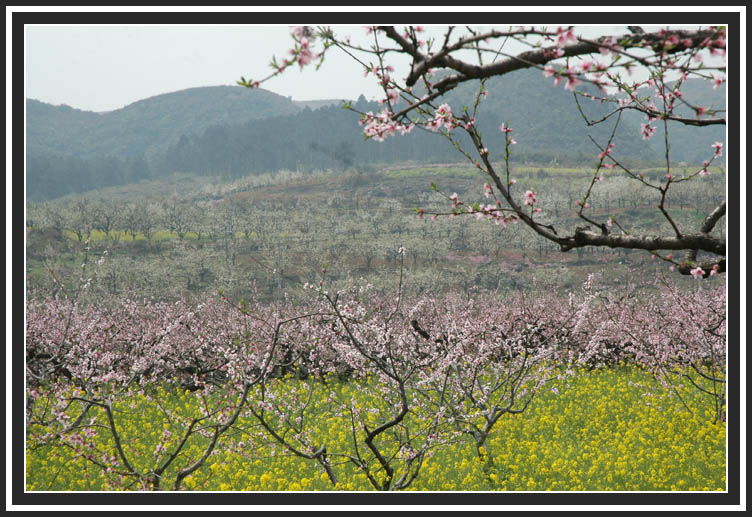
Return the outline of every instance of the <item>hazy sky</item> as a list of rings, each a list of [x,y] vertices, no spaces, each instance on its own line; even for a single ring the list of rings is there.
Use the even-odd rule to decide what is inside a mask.
[[[26,96],[54,104],[64,103],[76,108],[95,111],[111,110],[154,95],[193,87],[235,84],[240,77],[255,78],[267,75],[271,70],[268,66],[272,55],[283,56],[292,45],[289,27],[193,26],[26,26]],[[302,73],[297,67],[265,84],[265,88],[298,100],[351,97],[361,91],[375,95],[377,90],[363,75],[353,60],[332,54],[322,74],[306,68]],[[337,71],[335,81],[331,74],[332,69]]]
[[[66,104],[79,109],[95,111],[113,110],[147,97],[193,87],[234,84],[242,76],[255,79],[267,75],[272,54],[282,58],[292,45],[289,26],[264,27],[258,26],[30,26],[25,27],[26,58],[25,77],[26,97],[54,104]],[[355,98],[362,93],[369,98],[380,96],[380,90],[373,79],[364,77],[362,67],[338,49],[331,50],[318,74],[311,65],[302,71],[296,66],[261,87],[298,100]],[[362,26],[335,27],[337,34],[351,34],[354,41],[366,38]]]
[[[233,85],[241,76],[256,79],[270,73],[269,61],[273,55],[283,58],[292,45],[289,26],[233,25],[25,25],[25,96],[53,104],[67,104],[78,109],[101,111],[117,109],[141,99],[164,93],[200,86]],[[298,100],[357,98],[361,93],[372,99],[383,94],[372,77],[365,78],[361,66],[337,48],[327,53],[326,61],[318,74],[311,65],[301,72],[297,66],[261,87]],[[350,34],[355,42],[369,43],[362,25],[335,26],[337,35]],[[626,27],[614,26],[593,26],[577,31],[592,37],[603,34],[623,34]],[[427,29],[435,35],[441,35],[443,27],[427,25]],[[406,75],[398,69],[397,79]],[[511,44],[505,50],[515,50]]]

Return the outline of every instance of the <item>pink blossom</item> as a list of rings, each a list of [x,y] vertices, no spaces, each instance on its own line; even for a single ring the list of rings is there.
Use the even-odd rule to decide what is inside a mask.
[[[531,206],[538,201],[533,190],[529,190],[525,192],[525,200],[524,204],[527,206]]]
[[[313,54],[307,46],[302,48],[298,54],[298,63],[301,69],[312,62],[314,58]]]
[[[641,124],[642,139],[646,140],[650,139],[652,137],[656,130],[656,128],[651,126],[648,124]]]
[[[615,51],[613,50],[617,48],[614,44],[613,37],[609,36],[602,40],[602,44],[599,48],[599,51],[602,55],[607,56]]]
[[[449,105],[445,103],[445,104],[440,105],[438,109],[436,111],[436,116],[439,117],[444,118],[451,117],[452,113],[451,109]]]
[[[690,273],[693,277],[699,280],[703,278],[704,274],[704,272],[699,266],[694,269],[691,270]]]
[[[577,77],[573,75],[569,75],[566,82],[565,87],[564,85],[565,90],[574,91],[575,87],[582,83],[582,81],[577,78]]]
[[[722,152],[723,144],[723,143],[716,141],[712,146],[715,150],[715,156],[720,156]]]
[[[442,121],[438,119],[434,119],[430,120],[425,123],[425,127],[433,132],[438,132],[441,127],[442,123]]]
[[[560,46],[565,44],[570,41],[576,41],[577,39],[574,33],[573,27],[566,30],[560,26],[557,30],[557,35],[556,44]]]
[[[410,133],[416,125],[414,123],[410,123],[410,124],[406,126],[401,124],[397,126],[400,132],[403,136]]]
[[[607,156],[611,154],[614,145],[612,142],[605,150],[598,155],[599,159],[601,160]]]

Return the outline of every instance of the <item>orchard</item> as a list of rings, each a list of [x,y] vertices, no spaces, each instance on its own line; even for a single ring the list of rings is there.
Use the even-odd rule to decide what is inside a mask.
[[[382,112],[353,113],[353,127],[376,145],[388,138],[409,138],[412,131],[434,132],[473,166],[482,184],[482,200],[464,199],[450,188],[429,185],[446,203],[446,210],[415,209],[426,225],[439,218],[471,217],[498,230],[495,237],[503,240],[506,226],[520,223],[564,252],[590,247],[642,250],[667,264],[649,292],[629,283],[617,289],[600,285],[597,273],[564,296],[554,284],[508,295],[441,293],[406,294],[405,249],[394,246],[399,278],[397,290],[386,293],[356,282],[344,289],[331,287],[325,266],[305,283],[306,300],[264,303],[219,293],[169,302],[137,297],[115,297],[106,304],[87,303],[86,296],[97,266],[85,262],[76,286],[59,284],[52,293],[29,293],[26,309],[26,490],[304,490],[409,490],[710,491],[726,489],[726,391],[727,387],[725,198],[696,228],[682,227],[666,205],[679,184],[702,181],[724,161],[724,142],[707,142],[707,158],[693,170],[678,169],[670,156],[669,133],[678,125],[698,128],[726,123],[724,112],[685,102],[682,87],[689,78],[706,80],[719,88],[726,80],[726,28],[648,30],[632,26],[623,34],[588,37],[575,27],[447,28],[441,37],[426,37],[423,27],[370,26],[363,29],[373,43],[363,46],[327,27],[293,27],[288,57],[274,60],[268,77],[238,81],[251,89],[291,69],[325,65],[326,54],[344,50],[382,87]],[[569,219],[554,219],[546,209],[547,199],[514,175],[509,163],[517,143],[514,127],[497,120],[494,135],[478,130],[485,97],[502,94],[486,88],[488,79],[528,68],[538,69],[557,88],[569,89],[587,124],[600,130],[592,140],[595,165]],[[604,179],[620,175],[631,188],[653,198],[668,231],[657,235],[634,232],[617,216],[594,215],[590,205]],[[644,113],[641,138],[654,139],[658,127],[664,139],[665,173],[650,178],[623,163],[613,139],[624,111]],[[442,96],[466,81],[478,84],[473,104],[451,107]],[[612,105],[607,117],[589,120],[584,102]],[[181,241],[185,233],[178,205],[164,206]],[[680,274],[693,279],[692,289],[680,288],[674,280]],[[89,250],[91,229],[81,229],[78,239]],[[108,219],[102,215],[99,227],[109,236]],[[396,55],[411,64],[400,71]],[[134,240],[139,214],[133,213]]]

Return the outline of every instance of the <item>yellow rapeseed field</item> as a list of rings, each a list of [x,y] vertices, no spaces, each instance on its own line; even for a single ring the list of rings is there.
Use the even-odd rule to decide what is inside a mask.
[[[675,394],[660,387],[650,375],[632,366],[583,372],[554,383],[559,395],[547,388],[522,415],[503,415],[484,447],[492,468],[480,461],[471,441],[460,441],[437,448],[424,464],[411,490],[452,491],[609,491],[699,491],[726,490],[726,423],[712,424],[713,413],[696,390],[681,388],[681,395],[693,411],[692,415]],[[332,463],[339,482],[335,488],[317,462],[288,455],[282,449],[259,444],[254,419],[246,417],[226,436],[204,466],[185,479],[183,489],[199,491],[360,491],[373,489],[364,475],[347,462],[332,456]],[[118,420],[124,445],[137,469],[148,469],[155,461],[155,449],[175,423],[164,420],[158,402],[170,405],[175,413],[189,417],[198,413],[195,394],[162,392],[148,399],[138,395],[117,407],[122,413]],[[27,491],[117,490],[117,473],[108,473],[63,445],[36,447],[32,438],[27,442]],[[347,418],[330,413],[324,400],[318,405],[315,434],[318,443],[326,443],[329,451],[347,450],[351,438]],[[198,437],[181,453],[186,462],[202,453],[206,438]],[[104,426],[99,429],[96,451],[114,451],[114,442]],[[336,389],[358,403],[358,390],[342,382]],[[175,448],[180,433],[174,431],[165,443],[164,455]],[[40,436],[42,429],[30,429],[29,436]]]

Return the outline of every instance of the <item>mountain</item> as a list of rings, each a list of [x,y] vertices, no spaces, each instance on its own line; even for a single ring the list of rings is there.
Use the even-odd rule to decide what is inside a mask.
[[[148,159],[163,151],[185,134],[199,134],[209,127],[240,123],[247,121],[297,113],[302,108],[290,99],[262,89],[249,89],[237,86],[216,86],[195,88],[159,95],[138,101],[120,109],[104,113],[87,112],[64,106],[53,106],[27,98],[27,153],[74,155],[80,158],[111,156],[120,157],[142,155]]]
[[[296,101],[292,101],[303,110],[306,106],[312,110],[315,110],[322,107],[331,106],[341,106],[343,100],[333,99],[327,99],[323,100],[316,100]]]
[[[465,159],[440,135],[416,128],[409,136],[393,136],[380,143],[364,139],[355,113],[339,108],[339,100],[297,101],[267,91],[231,86],[195,88],[156,96],[108,113],[85,112],[65,106],[53,106],[31,99],[27,99],[27,194],[32,199],[42,199],[179,172],[231,178],[281,170],[304,170],[357,167],[361,170],[387,163],[461,161]],[[494,161],[503,160],[504,140],[497,127],[503,122],[514,129],[513,159],[519,163],[593,165],[601,147],[606,145],[617,117],[594,126],[588,126],[570,92],[555,86],[537,70],[522,70],[486,81],[487,97],[482,100],[476,121]],[[625,111],[615,135],[615,155],[620,160],[644,165],[664,160],[662,124],[654,123],[657,130],[651,141],[643,140],[640,127],[645,115],[635,111]],[[725,141],[725,126],[695,128],[670,122],[671,161],[697,163],[709,158],[713,141]],[[682,88],[688,102],[715,107],[725,106],[725,90],[712,88],[707,82],[689,79]],[[447,102],[457,115],[473,103],[479,83],[470,81],[447,93],[440,103]],[[616,105],[585,100],[579,102],[590,120],[599,119],[611,112]],[[377,112],[383,107],[360,96],[354,107],[361,112]],[[467,137],[458,131],[456,137],[466,150],[472,149]]]

